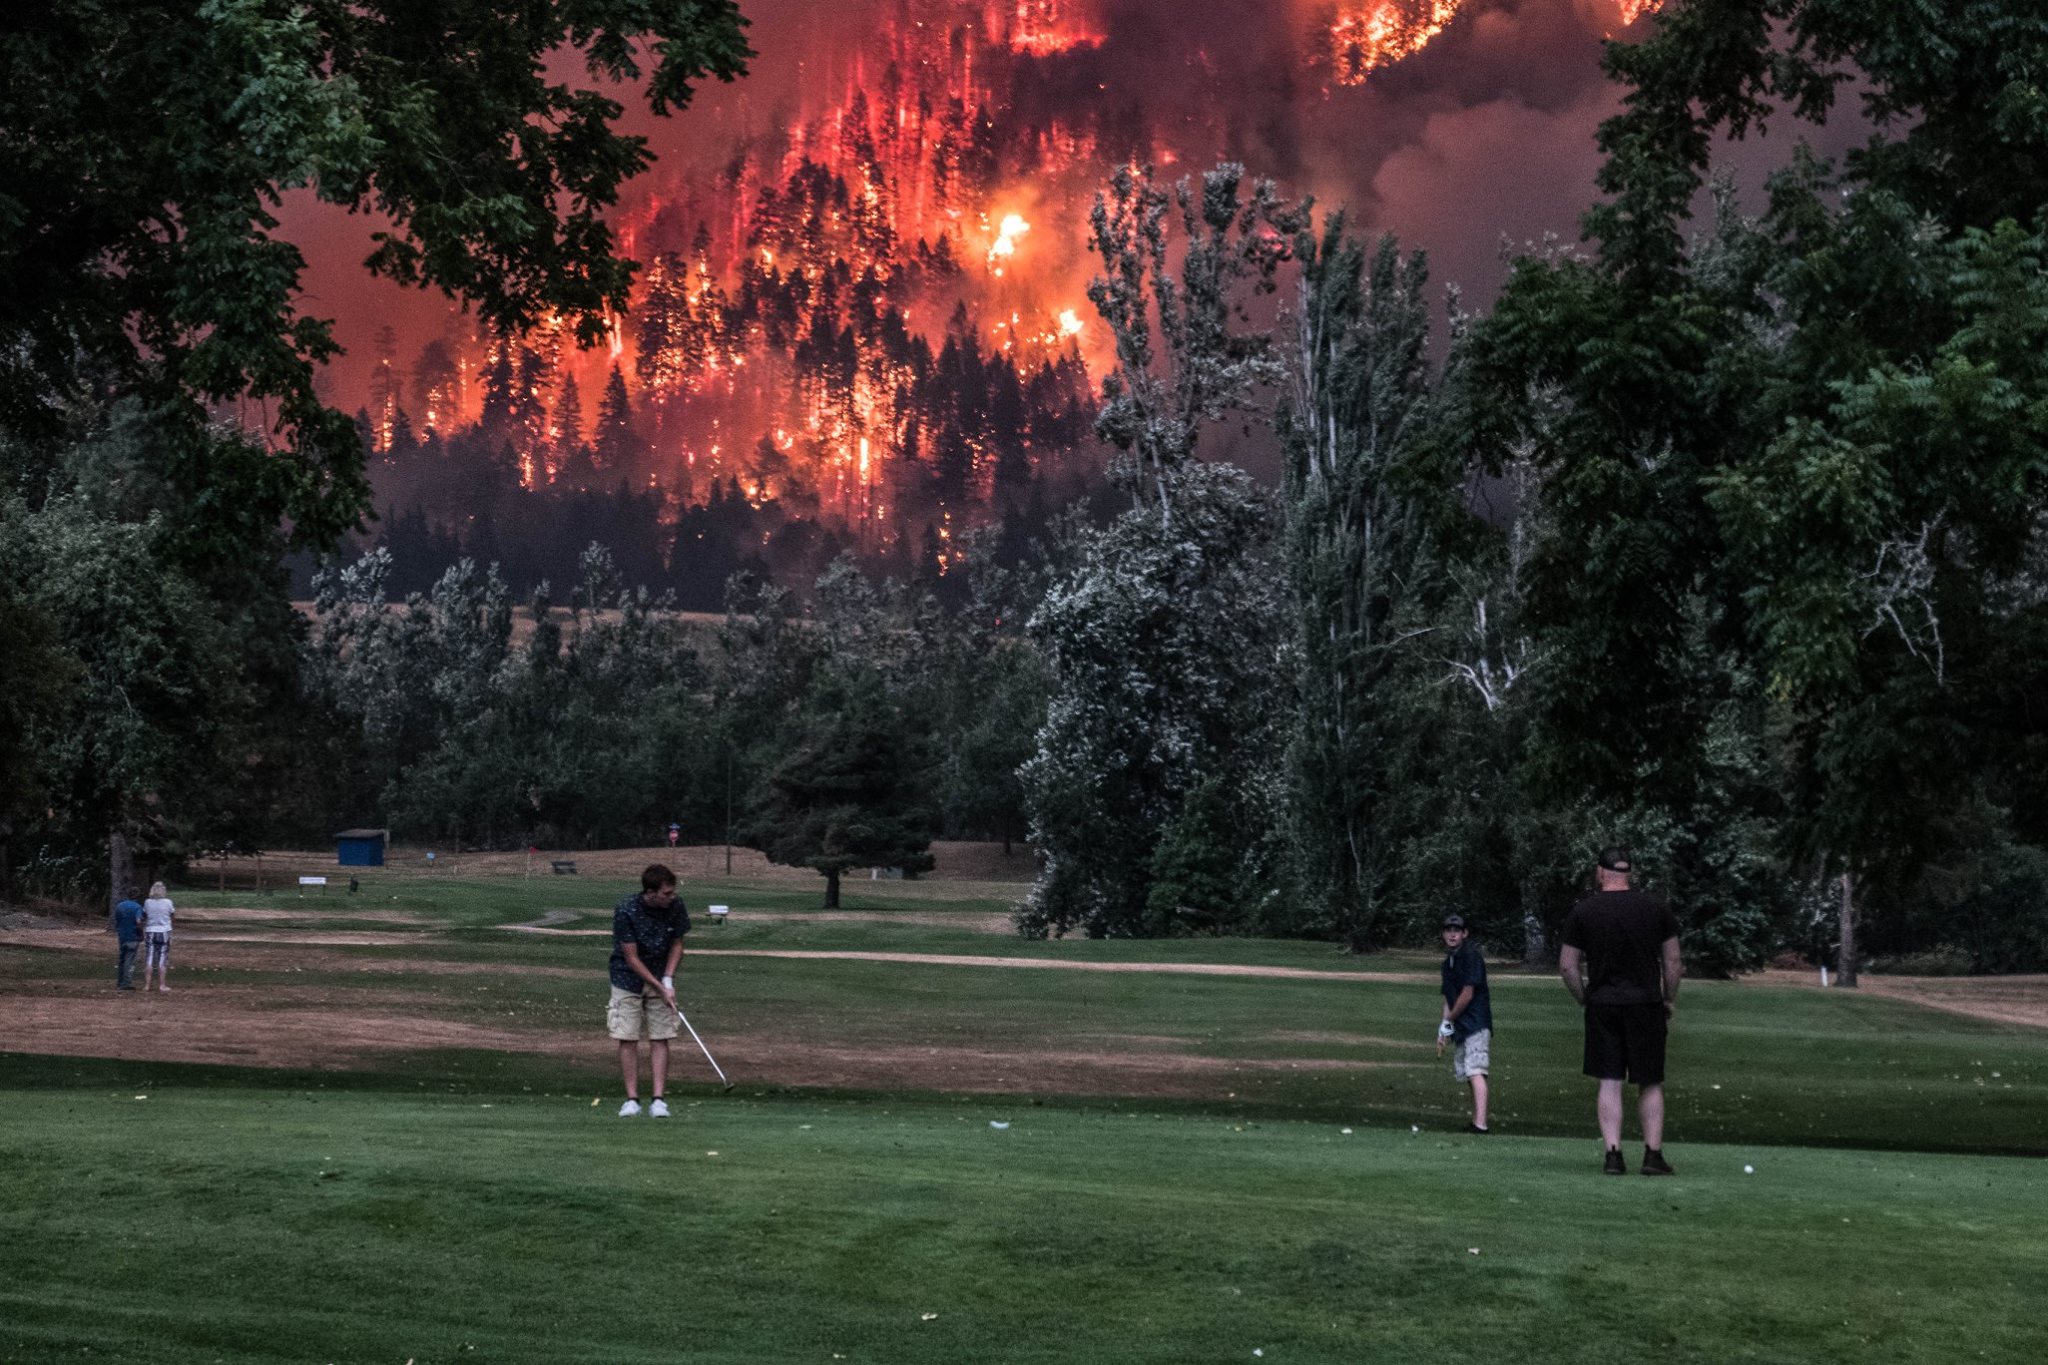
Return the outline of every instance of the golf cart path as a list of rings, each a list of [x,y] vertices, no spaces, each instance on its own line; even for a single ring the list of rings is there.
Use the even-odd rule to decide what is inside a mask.
[[[1439,976],[1417,973],[1343,971],[1246,964],[1143,962],[1093,962],[980,955],[856,951],[736,949],[697,948],[693,956],[750,956],[789,959],[820,959],[976,967],[1062,969],[1080,971],[1149,973],[1212,976],[1413,983],[1439,981]]]
[[[1438,975],[1420,973],[1343,971],[1260,965],[1152,962],[1090,962],[1006,956],[846,950],[787,950],[693,947],[688,954],[694,957],[742,956],[802,960],[839,960],[907,964],[999,968],[1057,969],[1082,971],[1413,983],[1438,981]],[[509,924],[495,927],[513,932],[588,937],[610,937],[610,929],[559,929],[540,924]]]

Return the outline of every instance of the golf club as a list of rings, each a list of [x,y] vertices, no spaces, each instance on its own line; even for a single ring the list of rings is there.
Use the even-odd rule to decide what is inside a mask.
[[[680,1020],[702,1052],[722,1083],[724,1092],[731,1092],[735,1086],[727,1078],[706,1046],[679,1006],[675,1006],[676,1012]]]

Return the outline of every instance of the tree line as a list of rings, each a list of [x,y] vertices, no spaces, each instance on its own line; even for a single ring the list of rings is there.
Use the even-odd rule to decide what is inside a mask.
[[[1090,297],[1117,344],[1096,424],[1120,501],[1049,527],[1038,556],[969,552],[951,597],[835,559],[799,593],[737,574],[722,627],[684,630],[600,548],[586,551],[560,604],[543,589],[519,638],[504,577],[471,561],[391,608],[392,556],[325,569],[309,625],[285,601],[282,554],[307,535],[274,457],[238,436],[181,425],[116,377],[9,431],[0,608],[6,857],[39,886],[104,884],[108,837],[173,858],[230,837],[255,843],[372,814],[473,842],[611,843],[678,820],[738,837],[827,874],[882,862],[915,873],[933,836],[1028,837],[1043,865],[1018,922],[1030,934],[1302,934],[1368,950],[1413,936],[1450,906],[1478,919],[1495,948],[1543,958],[1595,845],[1620,840],[1678,907],[1697,968],[1739,971],[1784,951],[2007,971],[2048,963],[2048,835],[2040,716],[2048,616],[2048,113],[2031,74],[2048,54],[2048,17],[1993,2],[1929,17],[1811,0],[1721,0],[1668,7],[1649,41],[1607,52],[1625,105],[1602,129],[1602,192],[1582,245],[1525,252],[1490,312],[1436,311],[1425,261],[1226,167],[1172,186],[1135,167],[1114,174],[1091,222],[1102,269]],[[1712,174],[1715,141],[1774,119],[1822,118],[1849,81],[1876,131],[1837,165],[1797,150],[1750,208]],[[1287,461],[1275,489],[1202,455],[1221,422],[1268,424]]]

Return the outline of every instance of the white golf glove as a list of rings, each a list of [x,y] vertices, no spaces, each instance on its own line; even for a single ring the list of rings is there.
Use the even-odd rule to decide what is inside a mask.
[[[672,976],[664,976],[662,979],[663,988],[673,995],[674,987],[674,980]]]
[[[1440,1023],[1438,1034],[1439,1039],[1447,1041],[1454,1036],[1454,1027],[1451,1021],[1445,1020]]]

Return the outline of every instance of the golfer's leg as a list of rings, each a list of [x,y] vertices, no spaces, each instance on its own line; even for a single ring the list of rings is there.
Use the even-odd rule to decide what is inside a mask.
[[[1470,1077],[1473,1099],[1474,1115],[1473,1122],[1477,1127],[1484,1128],[1488,1126],[1487,1116],[1489,1091],[1487,1077],[1483,1074],[1475,1074]]]
[[[637,1100],[637,1041],[620,1040],[618,1044],[621,1067],[624,1083],[625,1093],[628,1099]]]
[[[1622,1081],[1618,1079],[1600,1079],[1597,1106],[1598,1121],[1604,1146],[1610,1150],[1620,1146],[1623,1110]]]
[[[1665,1111],[1663,1085],[1643,1085],[1639,1092],[1639,1109],[1645,1144],[1650,1150],[1661,1150]]]
[[[662,1099],[665,1094],[665,1086],[669,1060],[669,1041],[665,1039],[655,1039],[650,1042],[653,1099]]]

